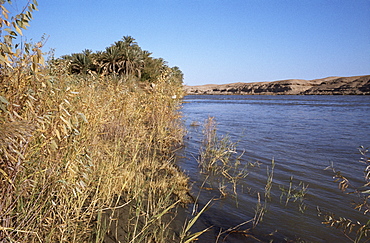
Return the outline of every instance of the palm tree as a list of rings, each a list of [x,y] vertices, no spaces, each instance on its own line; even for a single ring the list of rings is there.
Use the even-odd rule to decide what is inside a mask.
[[[175,66],[171,68],[171,81],[175,83],[176,84],[182,84],[183,82],[183,76],[184,76],[182,71],[178,68],[180,67]]]
[[[142,52],[140,48],[127,48],[123,50],[122,51],[122,55],[120,61],[120,65],[122,73],[128,75],[133,75],[137,74],[138,78],[142,77],[141,76],[141,71],[143,67],[144,63]]]
[[[163,58],[156,59],[151,57],[151,53],[147,51],[143,51],[138,45],[134,38],[130,36],[124,36],[123,38],[104,50],[93,54],[91,50],[85,50],[81,53],[75,54],[71,56],[66,56],[63,58],[70,60],[72,64],[71,67],[71,72],[76,73],[85,73],[89,70],[93,70],[104,74],[133,75],[144,81],[144,80],[153,81],[160,76],[164,70],[170,70]],[[172,71],[177,78],[182,80],[182,74],[180,70],[174,69]]]
[[[119,48],[113,45],[113,46],[108,47],[104,50],[106,51],[98,54],[100,55],[97,55],[97,59],[96,61],[98,64],[100,69],[105,73],[110,73],[117,74],[119,70],[118,66],[117,65],[120,60],[121,55],[120,52]]]
[[[118,65],[118,70],[117,72],[121,74],[130,75],[135,74],[140,78],[144,62],[143,59],[143,52],[140,47],[139,47],[135,41],[135,39],[130,36],[124,36],[121,41],[115,42],[114,46],[119,49],[120,55],[120,57],[117,63]]]
[[[63,56],[64,59],[70,60],[71,64],[70,65],[70,72],[73,73],[80,73],[85,74],[90,70],[94,69],[94,67],[92,57],[92,51],[87,49],[86,49],[81,53],[74,53],[70,56]]]
[[[145,63],[143,71],[142,79],[142,81],[147,80],[151,82],[157,79],[161,74],[165,70],[168,68],[166,61],[162,58],[153,58],[149,56],[148,56],[144,58]]]
[[[122,39],[124,43],[128,46],[138,46],[137,42],[135,40],[132,36],[124,36]]]

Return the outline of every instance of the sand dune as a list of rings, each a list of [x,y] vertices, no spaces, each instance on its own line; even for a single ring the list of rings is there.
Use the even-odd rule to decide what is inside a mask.
[[[310,80],[294,79],[266,82],[240,83],[223,84],[221,85],[211,84],[196,86],[183,86],[187,94],[232,94],[255,95],[370,95],[370,75],[366,75],[364,76],[342,77],[329,77],[320,79]]]

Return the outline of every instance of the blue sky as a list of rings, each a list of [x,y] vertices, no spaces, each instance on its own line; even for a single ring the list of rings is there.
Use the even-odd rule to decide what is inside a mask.
[[[38,0],[40,10],[34,13],[34,19],[25,34],[29,40],[38,41],[44,33],[49,36],[44,51],[54,48],[56,56],[80,52],[84,49],[101,50],[127,35],[134,37],[142,49],[152,52],[152,57],[163,57],[170,66],[178,66],[184,72],[185,84],[192,85],[215,83],[216,84],[237,82],[270,81],[294,78],[303,79],[312,79],[333,76],[350,76],[370,74],[370,0],[213,0],[109,0],[105,1],[89,0]],[[23,1],[17,1],[20,8]]]

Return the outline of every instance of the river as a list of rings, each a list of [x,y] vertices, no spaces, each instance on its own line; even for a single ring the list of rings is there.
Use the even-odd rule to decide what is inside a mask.
[[[370,147],[370,96],[270,96],[214,95],[190,95],[185,97],[182,112],[188,133],[185,138],[185,146],[178,161],[179,167],[189,175],[193,195],[197,200],[200,208],[213,198],[210,208],[203,213],[191,231],[195,232],[210,227],[212,228],[199,238],[199,242],[266,242],[270,241],[277,242],[297,241],[314,242],[350,242],[340,230],[322,224],[323,218],[318,216],[318,209],[323,212],[328,211],[340,216],[364,223],[370,218],[352,208],[351,202],[357,197],[341,192],[338,188],[338,182],[334,183],[332,166],[346,176],[353,185],[358,186],[363,182],[365,165],[359,162],[361,155],[358,150],[359,146]],[[236,195],[229,184],[225,183],[224,196],[220,191],[220,180],[212,176],[207,179],[207,174],[201,172],[197,161],[202,138],[202,125],[208,117],[214,117],[219,136],[228,136],[231,141],[237,142],[238,155],[244,152],[239,168],[246,166],[247,176],[238,182]],[[266,211],[262,220],[255,227],[249,222],[221,235],[218,234],[254,218],[259,196],[261,205],[266,201]],[[272,165],[272,159],[275,163],[270,200],[265,199],[264,190]],[[292,197],[286,204],[286,194],[281,194],[289,187],[290,183],[296,192],[304,192],[304,196],[294,201]],[[190,204],[189,212],[193,209]]]

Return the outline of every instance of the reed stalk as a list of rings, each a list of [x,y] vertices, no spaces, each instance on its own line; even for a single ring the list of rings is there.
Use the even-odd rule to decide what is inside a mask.
[[[164,220],[165,215],[170,215],[174,207],[189,200],[187,178],[174,165],[174,149],[182,144],[183,128],[179,118],[179,99],[172,96],[182,97],[182,87],[171,84],[165,73],[151,86],[147,85],[139,86],[122,78],[114,82],[108,77],[91,76],[87,78],[79,76],[66,75],[67,70],[61,70],[62,66],[42,68],[36,74],[23,66],[16,66],[0,79],[1,112],[0,117],[0,242],[100,242],[104,241],[139,242],[163,242],[174,236],[169,225],[170,219]]]

